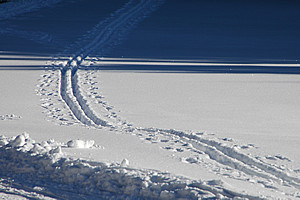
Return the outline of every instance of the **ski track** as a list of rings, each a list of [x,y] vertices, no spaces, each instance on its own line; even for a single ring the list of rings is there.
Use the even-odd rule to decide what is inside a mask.
[[[158,7],[163,1],[135,1],[131,0],[108,18],[98,24],[87,34],[76,43],[65,50],[60,54],[67,55],[75,55],[66,60],[62,59],[58,56],[53,58],[52,67],[55,69],[60,69],[60,95],[76,119],[85,125],[97,128],[107,128],[111,130],[127,132],[127,133],[139,135],[147,140],[155,140],[154,136],[167,137],[167,141],[158,141],[161,143],[175,141],[174,136],[179,138],[180,143],[186,143],[190,144],[189,148],[185,147],[180,147],[184,150],[193,149],[194,152],[207,155],[211,161],[216,162],[225,168],[228,167],[243,173],[251,177],[256,177],[265,180],[266,184],[273,181],[280,185],[286,185],[300,190],[300,179],[289,175],[278,167],[268,164],[237,151],[233,148],[213,139],[206,139],[195,133],[191,132],[151,128],[140,128],[134,127],[122,120],[111,111],[106,103],[101,103],[104,108],[104,112],[99,114],[92,109],[90,101],[82,92],[79,79],[80,79],[79,71],[84,60],[90,54],[95,52],[102,54],[121,42],[123,38],[130,29]],[[73,49],[79,49],[75,54]],[[106,116],[116,116],[111,119]],[[189,160],[193,163],[197,163],[197,161]],[[239,178],[233,176],[232,178]],[[215,193],[210,189],[212,193]],[[239,194],[234,195],[239,196]]]
[[[54,68],[61,68],[61,88],[60,93],[62,98],[66,103],[76,118],[84,124],[87,125],[99,125],[107,127],[111,127],[112,125],[96,116],[92,110],[85,103],[85,101],[80,94],[80,92],[76,86],[76,72],[84,58],[90,53],[96,49],[100,48],[104,48],[111,45],[112,41],[120,39],[120,35],[124,34],[125,30],[129,31],[132,27],[144,18],[151,11],[160,4],[163,2],[159,1],[145,1],[129,1],[123,8],[119,10],[109,18],[103,22],[100,22],[86,37],[90,38],[92,36],[97,35],[92,41],[82,48],[82,42],[80,42],[76,45],[81,47],[74,56],[62,65],[54,62],[53,65]],[[75,47],[73,45],[72,47],[64,51],[63,54],[72,54],[68,52]],[[55,61],[57,58],[54,58]]]
[[[200,137],[196,134],[190,133],[190,134],[180,131],[173,130],[155,129],[151,130],[157,132],[162,132],[165,134],[175,135],[181,137],[179,138],[191,144],[194,148],[203,152],[209,156],[213,160],[223,165],[226,165],[233,168],[243,172],[247,174],[267,179],[278,181],[279,184],[282,181],[287,183],[299,189],[300,189],[300,179],[298,178],[292,177],[281,171],[271,166],[255,160],[249,156],[243,154],[236,151],[232,148],[224,145],[224,144],[211,140],[204,139]],[[145,129],[142,131],[149,131],[149,129]],[[259,172],[257,169],[261,170],[263,172]]]

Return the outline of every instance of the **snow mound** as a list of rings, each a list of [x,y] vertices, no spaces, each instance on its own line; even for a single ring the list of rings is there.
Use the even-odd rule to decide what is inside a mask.
[[[125,159],[123,159],[121,163],[121,167],[128,167],[129,165],[129,160]]]
[[[94,143],[95,143],[94,140],[89,140],[85,141],[81,140],[71,140],[67,142],[67,146],[73,148],[89,148],[93,147]]]
[[[223,183],[213,180],[209,182],[194,181],[181,177],[153,170],[138,169],[128,168],[129,162],[126,158],[120,163],[109,163],[95,162],[79,159],[72,159],[63,153],[63,148],[67,148],[65,144],[56,142],[53,140],[38,143],[31,139],[27,133],[25,133],[12,138],[8,138],[4,136],[0,136],[0,175],[5,179],[13,179],[12,187],[21,183],[24,187],[29,187],[37,193],[42,189],[36,190],[33,188],[42,188],[43,193],[59,199],[68,199],[67,195],[76,194],[78,200],[78,195],[82,197],[96,198],[133,199],[173,199],[182,198],[189,199],[231,197],[242,197],[251,198],[244,195],[231,192],[223,187]],[[72,140],[68,142],[68,146],[80,146],[92,145],[92,141]]]

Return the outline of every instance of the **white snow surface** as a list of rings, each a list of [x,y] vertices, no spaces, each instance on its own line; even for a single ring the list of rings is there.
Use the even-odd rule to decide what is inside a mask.
[[[172,41],[177,38],[186,38],[185,30],[170,28],[165,23],[166,30],[157,27],[152,20],[162,19],[162,24],[166,20],[175,25],[173,19],[179,19],[168,12],[169,6],[179,11],[192,7],[178,6],[183,3],[179,1],[145,0],[115,0],[111,3],[95,1],[73,0],[62,2],[57,0],[39,1],[16,1],[0,4],[0,27],[11,26],[0,33],[12,41],[8,43],[1,39],[0,72],[0,199],[300,199],[300,160],[298,154],[300,109],[298,103],[300,95],[297,89],[299,75],[249,74],[224,74],[186,73],[185,69],[162,71],[156,70],[126,72],[126,58],[114,58],[125,66],[121,72],[99,70],[106,55],[112,56],[109,60],[123,53],[129,56],[140,56],[152,52],[151,56],[164,53],[155,47],[170,48],[164,56],[192,53],[192,59],[181,59],[185,62],[206,64],[200,59],[195,61],[193,48],[187,49],[185,42],[178,41],[176,51]],[[70,26],[65,29],[61,26],[46,29],[41,25],[45,19],[56,24],[60,21]],[[56,17],[53,13],[58,6],[66,12],[66,18]],[[148,58],[147,62],[158,61],[172,67],[172,59],[155,59]],[[78,14],[78,8],[90,11],[82,14],[79,22],[72,23]],[[152,40],[158,31],[162,38],[154,44]],[[61,43],[56,39],[62,37],[69,42]],[[164,37],[170,31],[175,33],[168,39]],[[225,47],[221,45],[215,53],[219,53]],[[141,38],[146,45],[140,50]],[[40,70],[11,70],[7,69],[44,69]],[[90,28],[80,37],[83,28]],[[281,65],[277,63],[274,70],[281,69]],[[282,67],[291,66],[289,60]],[[291,67],[297,70],[298,63]],[[38,51],[27,53],[28,49]],[[220,58],[212,60],[220,63]],[[265,67],[263,61],[259,66]],[[78,37],[72,42],[72,37]]]

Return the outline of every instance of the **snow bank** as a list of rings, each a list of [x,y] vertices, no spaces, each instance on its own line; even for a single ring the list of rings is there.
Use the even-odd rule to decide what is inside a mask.
[[[157,171],[151,170],[134,169],[129,167],[129,162],[126,158],[121,163],[108,163],[94,162],[78,159],[72,159],[62,152],[64,148],[73,147],[87,147],[93,145],[93,141],[71,140],[67,144],[59,143],[53,140],[38,143],[31,139],[28,134],[25,133],[12,138],[8,138],[4,136],[0,136],[0,161],[1,169],[0,174],[4,177],[9,177],[22,184],[29,185],[33,188],[43,188],[43,193],[58,198],[62,198],[71,193],[76,193],[77,198],[87,196],[90,198],[109,198],[150,199],[172,199],[179,198],[196,199],[200,198],[243,197],[249,198],[251,197],[235,193],[225,189],[220,181],[214,180],[206,182],[196,181],[192,181],[188,179]],[[50,192],[54,184],[56,188]]]
[[[22,14],[26,13],[45,7],[50,6],[56,3],[60,2],[60,0],[16,0],[14,1],[10,1],[4,4],[1,4],[0,9],[0,20],[5,20],[16,16]]]

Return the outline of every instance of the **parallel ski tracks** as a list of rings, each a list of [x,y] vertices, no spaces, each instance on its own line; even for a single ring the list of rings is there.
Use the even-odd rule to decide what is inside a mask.
[[[111,123],[103,116],[99,117],[89,106],[80,91],[77,73],[84,59],[91,53],[96,50],[103,52],[116,44],[119,39],[146,15],[160,5],[162,1],[155,1],[147,0],[137,1],[131,0],[126,5],[105,21],[100,23],[87,35],[82,40],[89,39],[93,37],[92,41],[88,43],[83,47],[80,41],[74,45],[80,48],[75,54],[63,67],[54,64],[54,68],[60,68],[60,91],[61,97],[74,115],[80,122],[88,126],[100,128],[105,127],[116,130],[119,128],[126,132],[133,132],[135,131],[148,134],[154,132],[164,135],[170,135],[179,136],[182,141],[192,144],[194,149],[201,151],[208,155],[210,159],[223,165],[240,171],[251,176],[254,176],[269,180],[273,180],[279,184],[287,184],[300,190],[300,179],[295,177],[290,176],[284,172],[268,164],[259,161],[244,154],[237,152],[233,148],[225,146],[215,141],[202,138],[186,132],[162,129],[131,128],[124,122],[122,126]],[[66,50],[65,53],[71,53],[73,46]]]
[[[163,2],[159,0],[148,1],[150,0],[135,1],[131,0],[121,9],[114,13],[111,17],[95,26],[95,28],[85,37],[89,38],[95,35],[94,39],[83,47],[80,41],[77,45],[80,48],[72,58],[61,69],[61,86],[60,91],[62,99],[64,100],[75,117],[84,124],[90,126],[114,127],[106,121],[96,116],[93,110],[90,109],[81,95],[78,89],[77,78],[76,73],[80,66],[84,58],[85,58],[93,51],[100,48],[103,49],[108,49],[111,44],[114,44],[114,41],[120,39],[124,33],[133,27],[137,23],[140,21],[156,7],[160,5]],[[68,49],[63,53],[68,53],[69,49]],[[60,68],[60,66],[54,66],[56,68]],[[74,45],[70,48],[73,49]]]
[[[284,172],[268,164],[263,163],[242,153],[235,151],[233,148],[226,146],[219,142],[202,138],[196,134],[188,133],[182,131],[161,129],[139,129],[142,131],[153,132],[158,132],[169,135],[173,135],[178,136],[184,141],[193,145],[193,149],[194,148],[206,154],[213,160],[223,165],[228,166],[232,168],[240,171],[251,176],[254,176],[269,180],[272,180],[280,184],[283,182],[300,190],[300,179],[295,177],[290,176]]]

